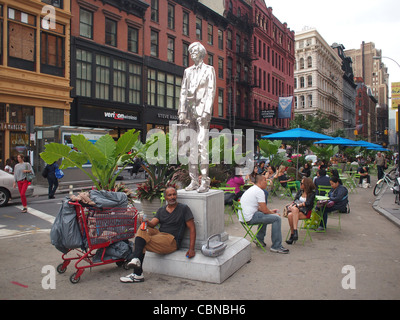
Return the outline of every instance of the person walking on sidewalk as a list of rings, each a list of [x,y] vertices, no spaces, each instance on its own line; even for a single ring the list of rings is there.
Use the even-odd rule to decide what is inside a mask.
[[[377,166],[378,176],[378,180],[382,179],[384,174],[385,166],[385,161],[386,163],[385,157],[380,153],[382,152],[378,152],[375,159],[375,163]]]
[[[54,199],[55,197],[55,193],[58,187],[58,180],[55,173],[56,171],[59,167],[57,163],[55,161],[54,163],[46,165],[45,170],[47,173],[47,178],[49,186],[48,189],[48,198],[50,199]]]
[[[189,249],[186,253],[186,257],[190,259],[195,256],[195,248],[196,232],[193,214],[188,206],[177,202],[177,190],[173,187],[168,187],[163,194],[168,204],[158,209],[155,218],[147,222],[147,227],[143,228],[139,228],[135,240],[135,248],[133,253],[129,256],[127,260],[131,259],[128,263],[129,266],[134,268],[134,272],[126,276],[119,278],[122,283],[135,283],[144,281],[142,266],[146,250],[160,254],[169,254],[179,249],[184,233],[186,226],[190,232],[190,240]],[[161,228],[155,230],[155,228],[159,223]]]
[[[27,211],[27,201],[26,196],[25,194],[28,187],[29,183],[27,179],[27,173],[33,172],[32,166],[29,162],[25,162],[24,159],[24,155],[20,153],[17,157],[18,164],[15,165],[14,170],[14,181],[13,186],[15,189],[18,184],[18,187],[23,207],[22,213],[26,213]]]

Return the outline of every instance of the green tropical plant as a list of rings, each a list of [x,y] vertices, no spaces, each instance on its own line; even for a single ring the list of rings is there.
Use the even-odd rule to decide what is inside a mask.
[[[287,165],[289,164],[288,160],[290,159],[287,157],[285,152],[278,152],[279,149],[283,141],[279,140],[259,140],[258,142],[259,144],[261,155],[269,159],[269,164],[275,167],[279,167],[282,164]]]
[[[311,151],[316,155],[317,155],[318,159],[325,160],[323,161],[328,162],[331,158],[332,157],[339,152],[339,146],[330,145],[328,146],[321,146],[319,147],[315,145],[314,145],[310,147]]]
[[[62,158],[61,169],[72,167],[76,167],[86,174],[90,178],[97,189],[111,190],[115,188],[115,184],[117,177],[128,164],[130,160],[138,154],[143,154],[144,150],[149,147],[149,143],[143,144],[138,140],[139,132],[133,128],[122,135],[117,142],[108,134],[103,136],[98,140],[94,144],[82,135],[72,135],[71,140],[75,148],[73,149],[66,145],[58,143],[51,143],[45,146],[45,151],[40,153],[40,157],[47,163],[52,163]],[[87,171],[82,166],[89,161],[92,164],[91,173]],[[115,172],[118,165],[122,165],[122,170]]]

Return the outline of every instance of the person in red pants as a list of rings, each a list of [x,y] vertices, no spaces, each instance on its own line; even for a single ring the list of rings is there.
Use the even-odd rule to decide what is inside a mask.
[[[32,167],[30,163],[24,161],[24,155],[20,153],[17,157],[18,164],[15,165],[14,172],[14,182],[13,186],[15,189],[18,184],[18,186],[19,191],[23,208],[22,212],[25,213],[27,212],[27,201],[25,193],[29,185],[29,183],[27,179],[26,178],[26,174],[33,171]]]

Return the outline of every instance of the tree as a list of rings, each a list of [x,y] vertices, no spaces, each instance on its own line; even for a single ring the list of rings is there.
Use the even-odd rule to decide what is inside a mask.
[[[319,133],[323,133],[323,130],[328,129],[330,126],[330,122],[329,118],[324,115],[320,110],[317,110],[316,114],[310,115],[310,114],[305,116],[305,118],[303,114],[299,114],[295,115],[294,120],[291,121],[290,127],[291,129],[300,127],[301,128]]]

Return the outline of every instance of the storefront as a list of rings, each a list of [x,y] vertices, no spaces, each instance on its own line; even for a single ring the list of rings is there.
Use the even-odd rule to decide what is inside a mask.
[[[102,102],[96,101],[96,105],[92,99],[86,99],[81,97],[75,98],[74,105],[76,102],[76,107],[74,108],[73,117],[75,120],[73,124],[79,126],[87,126],[95,128],[105,128],[110,129],[109,134],[116,140],[125,132],[133,128],[142,132],[143,132],[143,127],[141,119],[141,114],[140,107],[126,105],[119,103],[116,107],[114,103],[106,101]]]
[[[178,123],[179,121],[177,113],[177,110],[172,110],[164,108],[151,107],[147,107],[144,111],[144,122],[146,126],[145,129],[146,129],[145,133],[147,134],[151,129],[162,129],[165,133],[169,132],[169,126],[170,122]]]

